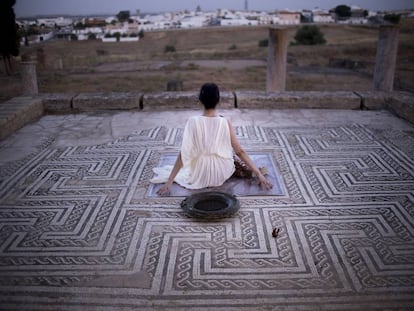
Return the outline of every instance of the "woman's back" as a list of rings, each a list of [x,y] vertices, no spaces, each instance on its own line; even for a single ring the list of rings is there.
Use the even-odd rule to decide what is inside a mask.
[[[230,133],[228,122],[225,118],[219,117],[194,116],[188,120],[184,132],[181,153],[184,168],[189,168],[190,174],[186,183],[186,187],[195,189],[214,186],[219,186],[225,182],[234,172],[234,164]],[[177,182],[181,183],[178,179]]]

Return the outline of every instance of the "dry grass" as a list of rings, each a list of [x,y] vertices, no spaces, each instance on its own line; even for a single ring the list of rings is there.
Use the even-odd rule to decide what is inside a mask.
[[[21,54],[27,54],[36,59],[37,49],[42,48],[46,56],[44,68],[38,67],[39,91],[43,93],[58,92],[134,91],[149,92],[165,91],[168,79],[183,79],[184,90],[197,90],[204,81],[214,81],[220,85],[223,90],[234,90],[249,89],[264,90],[266,82],[266,66],[250,66],[240,69],[227,68],[225,62],[231,59],[235,60],[240,59],[266,60],[267,48],[259,47],[258,42],[268,37],[268,27],[248,27],[222,28],[199,29],[151,32],[147,32],[141,41],[133,43],[103,43],[99,41],[54,41],[21,48]],[[321,29],[328,43],[322,46],[290,46],[288,51],[290,63],[288,69],[287,90],[367,90],[371,88],[372,79],[369,75],[350,72],[339,74],[326,69],[331,58],[344,58],[367,63],[366,73],[372,72],[375,60],[378,31],[376,27],[357,26],[323,25]],[[397,64],[396,78],[412,84],[414,67],[414,20],[403,20],[400,32],[400,41]],[[19,95],[21,91],[19,74],[8,77],[0,70],[0,80],[1,86],[0,101]],[[220,60],[224,63],[216,68],[199,66],[191,60]],[[164,50],[167,45],[175,46],[176,52],[166,54]],[[290,28],[289,35],[292,42],[297,28]],[[181,61],[187,61],[185,65],[181,65]]]

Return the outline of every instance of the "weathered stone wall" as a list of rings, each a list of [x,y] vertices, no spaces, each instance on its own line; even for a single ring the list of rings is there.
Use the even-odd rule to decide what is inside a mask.
[[[145,94],[143,97],[143,110],[160,110],[183,109],[188,109],[201,108],[201,105],[198,99],[198,93],[190,92],[164,92],[160,93],[155,93]],[[230,109],[235,107],[235,98],[234,93],[228,92],[220,92],[220,108],[225,109]]]
[[[137,92],[130,92],[126,93],[117,93],[45,94],[29,97],[16,97],[0,105],[0,139],[3,139],[28,123],[40,117],[45,113],[52,113],[65,114],[96,111],[119,110],[141,110],[146,111],[188,109],[201,109],[196,92],[169,92],[144,94]],[[235,92],[221,92],[220,109],[344,109],[379,110],[386,109],[407,120],[414,124],[414,94],[406,92],[382,92],[378,91],[364,92],[283,92],[239,91]]]
[[[353,92],[273,92],[269,93],[261,92],[257,92],[239,91],[241,92],[236,92],[238,108],[248,108],[285,109],[312,109],[316,108],[323,109],[360,109],[361,101],[360,97]]]
[[[355,92],[346,91],[326,92],[309,91],[305,92],[277,92],[249,91],[238,91],[234,92],[221,92],[220,109],[230,109],[234,108],[247,109],[365,109],[372,110],[387,109],[394,103],[409,102],[414,98],[413,94],[405,92],[385,92],[377,91]],[[59,93],[38,95],[42,100],[46,113],[73,113],[91,111],[116,110],[161,110],[192,109],[200,107],[196,92],[181,92],[139,93],[120,93],[95,93],[65,94]]]
[[[43,101],[39,98],[27,97],[17,97],[0,104],[0,140],[10,135],[25,125],[41,117],[44,113]]]
[[[127,110],[142,109],[142,93],[129,92],[125,93],[117,93],[114,92],[110,93],[82,93],[76,96],[72,100],[72,110],[75,112],[81,112],[103,110]]]

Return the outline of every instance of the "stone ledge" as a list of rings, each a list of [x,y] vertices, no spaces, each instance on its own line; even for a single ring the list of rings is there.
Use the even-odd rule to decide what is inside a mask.
[[[271,109],[360,109],[361,103],[361,98],[352,92],[317,92],[313,91],[309,92],[269,92],[271,93],[252,91],[239,91],[235,93],[237,97],[237,108],[253,108],[258,109],[262,108]]]
[[[91,111],[114,110],[127,110],[142,109],[142,93],[133,92],[123,93],[119,92],[119,93],[112,92],[110,93],[82,93],[76,96],[72,100],[72,108],[73,112],[86,112]]]
[[[411,93],[405,92],[400,92],[398,93],[392,92],[388,98],[386,109],[387,109],[395,114],[399,117],[404,119],[414,124],[414,97]]]
[[[391,111],[399,117],[404,119],[414,124],[414,94],[407,92],[395,92],[368,91],[366,92],[359,92],[355,93],[361,97],[362,101],[362,108],[369,110],[378,110],[385,109]]]
[[[70,113],[113,110],[133,110],[137,109],[147,111],[186,109],[201,109],[197,96],[197,92],[169,92],[142,94],[138,92],[118,93],[90,93],[74,94],[66,93],[44,94],[33,97],[17,97],[0,104],[0,139],[3,139],[28,123],[40,117],[45,113]],[[304,109],[308,108],[331,109],[359,109],[378,110],[385,109],[414,124],[414,94],[406,92],[380,92],[376,91],[356,92],[275,92],[269,93],[258,91],[239,91],[235,92],[221,92],[220,109],[231,109],[235,107],[243,109]]]
[[[371,110],[377,110],[386,109],[389,95],[389,92],[375,91],[365,91],[363,92],[356,92],[354,93],[361,97],[361,107],[362,109]]]
[[[154,93],[144,94],[143,99],[143,107],[144,111],[151,110],[159,110],[182,109],[192,109],[202,107],[198,99],[198,92],[161,92],[159,93]],[[234,94],[231,92],[220,92],[220,108],[226,109],[230,109],[235,107],[234,100]]]
[[[33,97],[16,97],[12,99],[1,104],[0,115],[0,139],[4,139],[6,137],[10,135],[27,124],[39,118],[43,115],[44,111],[42,99]]]
[[[48,94],[42,94],[38,96],[38,97],[42,99],[44,107],[46,113],[71,113],[72,111],[72,104],[73,98],[78,94],[72,93],[50,93]]]

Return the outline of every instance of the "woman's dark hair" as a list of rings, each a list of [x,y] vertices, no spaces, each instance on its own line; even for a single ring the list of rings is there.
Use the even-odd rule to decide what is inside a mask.
[[[220,99],[220,94],[218,86],[214,83],[205,83],[201,88],[199,96],[199,99],[206,109],[214,109],[218,103]]]

